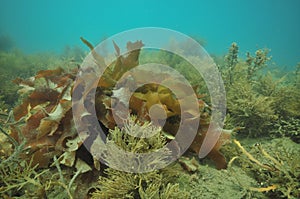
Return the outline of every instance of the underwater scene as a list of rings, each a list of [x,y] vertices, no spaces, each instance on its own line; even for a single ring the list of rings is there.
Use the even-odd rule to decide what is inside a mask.
[[[1,0],[0,13],[0,199],[95,199],[99,198],[164,199],[237,199],[300,198],[300,0],[253,0],[203,1],[191,0],[185,1],[173,0],[91,1]]]

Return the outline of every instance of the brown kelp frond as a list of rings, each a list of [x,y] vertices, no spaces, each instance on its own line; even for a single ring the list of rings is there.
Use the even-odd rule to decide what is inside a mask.
[[[88,46],[92,54],[93,58],[94,58],[97,65],[102,67],[106,66],[105,63],[104,58],[100,55],[94,50],[94,46],[92,44],[82,37],[80,37],[81,41],[86,45]]]
[[[20,143],[25,139],[27,140],[25,148],[29,150],[26,156],[33,157],[33,164],[39,163],[39,167],[47,167],[54,155],[58,155],[62,153],[65,146],[58,146],[63,143],[62,139],[66,140],[76,135],[72,124],[71,109],[71,84],[75,77],[75,74],[66,72],[61,68],[54,70],[46,70],[38,72],[36,76],[26,81],[26,85],[29,89],[24,90],[24,96],[23,103],[13,109],[15,123],[11,124],[11,136]],[[15,82],[24,85],[25,80],[19,80]],[[46,84],[42,84],[43,80]],[[66,134],[62,134],[63,130]]]

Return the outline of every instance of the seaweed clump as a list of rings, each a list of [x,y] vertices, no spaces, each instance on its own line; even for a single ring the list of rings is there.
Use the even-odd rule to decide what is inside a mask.
[[[268,51],[260,50],[257,51],[255,57],[252,57],[248,52],[246,61],[242,61],[238,59],[239,46],[235,43],[233,43],[230,48],[228,53],[225,57],[225,62],[219,66],[221,72],[224,80],[227,92],[228,112],[228,121],[227,125],[240,126],[245,128],[240,131],[247,133],[248,135],[255,136],[259,135],[267,129],[269,128],[273,121],[277,119],[273,106],[274,100],[272,97],[260,94],[256,89],[258,72],[266,66],[266,62],[270,59],[267,57]]]
[[[24,145],[20,145],[15,151],[10,158],[5,159],[0,162],[0,192],[2,196],[20,196],[25,195],[28,197],[34,196],[37,197],[42,198],[46,195],[44,186],[41,180],[41,176],[45,174],[49,170],[40,171],[36,171],[37,165],[32,165],[32,162],[23,161],[19,156],[20,151]]]
[[[274,139],[269,143],[256,144],[247,150],[241,145],[239,141],[233,140],[237,147],[237,149],[234,156],[229,163],[229,169],[234,162],[235,162],[250,176],[257,181],[258,187],[248,187],[240,180],[242,186],[253,192],[263,192],[270,198],[300,198],[300,185],[299,181],[300,177],[300,160],[299,156],[300,150],[299,144],[294,143],[288,138],[282,138],[280,139]]]
[[[27,159],[33,158],[34,165],[38,163],[40,168],[44,167],[48,167],[54,156],[59,156],[70,147],[65,144],[70,140],[74,139],[77,134],[72,124],[71,105],[71,84],[75,76],[61,68],[54,70],[49,70],[39,71],[35,77],[28,80],[24,80],[20,78],[15,79],[14,82],[24,87],[18,91],[23,94],[23,102],[14,108],[13,113],[13,118],[14,122],[10,125],[11,136],[19,143],[20,143],[26,140],[25,149],[28,150],[27,154],[23,154],[24,158]]]
[[[299,101],[300,93],[299,86],[296,85],[299,78],[299,73],[295,72],[291,74],[286,75],[286,72],[279,74],[268,71],[267,64],[271,58],[268,54],[270,50],[262,49],[256,51],[255,56],[251,56],[249,52],[247,55],[246,60],[238,59],[239,46],[233,42],[223,62],[219,64],[219,68],[222,74],[227,92],[228,112],[226,125],[229,127],[239,126],[244,128],[240,130],[242,135],[253,137],[263,136],[270,137],[276,130],[274,129],[285,122],[279,122],[280,121],[284,121],[288,123],[294,123],[291,121],[299,119],[300,115],[299,111],[300,105]],[[279,132],[276,136],[280,136]]]
[[[71,69],[56,68],[58,69],[41,70],[33,77],[27,79],[23,78],[17,78],[13,81],[21,87],[18,92],[22,95],[19,104],[14,109],[10,117],[9,126],[10,135],[17,145],[23,144],[24,149],[19,152],[18,158],[27,164],[35,172],[40,171],[51,166],[51,170],[46,170],[48,175],[56,172],[52,179],[35,173],[37,177],[41,177],[39,188],[48,196],[48,191],[59,187],[57,195],[71,198],[78,193],[82,181],[81,176],[87,176],[88,181],[94,178],[88,175],[94,171],[98,177],[103,169],[94,153],[90,153],[84,146],[85,141],[91,143],[90,147],[91,151],[97,151],[99,135],[93,136],[81,131],[77,133],[71,111],[78,111],[82,123],[89,119],[89,110],[72,110],[71,91],[81,91],[82,81],[75,85],[74,81],[79,68]],[[94,105],[97,112],[98,122],[107,130],[108,138],[106,142],[108,147],[113,142],[118,143],[120,148],[133,152],[142,153],[159,149],[171,140],[166,140],[161,131],[167,132],[169,137],[174,137],[180,124],[180,118],[182,114],[180,108],[180,102],[169,89],[158,84],[148,84],[134,91],[130,101],[129,107],[131,115],[135,115],[134,123],[130,120],[128,124],[124,122],[123,113],[117,111],[117,117],[113,118],[112,111],[115,108],[112,103],[112,97],[120,106],[123,111],[124,100],[130,89],[121,83],[120,87],[115,87],[120,78],[126,73],[138,84],[147,74],[155,77],[158,73],[162,73],[167,81],[172,79],[171,75],[163,71],[145,71],[141,70],[135,75],[127,72],[137,66],[139,62],[139,53],[143,45],[141,41],[127,43],[128,52],[121,56],[119,47],[113,43],[118,57],[113,63],[106,68],[99,82],[88,82],[96,86],[96,92]],[[126,180],[134,180],[128,181],[130,188],[120,192],[123,196],[136,197],[150,197],[171,198],[180,195],[184,198],[187,193],[179,190],[179,185],[171,182],[176,176],[171,168],[162,170],[158,170],[144,174],[129,174],[109,168],[105,169],[105,173],[101,178],[96,192],[103,196],[111,193],[111,189],[100,182],[104,181],[109,184],[122,182],[120,186]],[[190,116],[189,121],[194,120],[199,123],[199,128],[195,139],[190,148],[193,152],[198,152],[210,124],[210,115],[206,104],[200,95],[196,95],[196,104],[202,114],[200,118],[198,112],[189,107],[189,104],[183,104],[188,107],[184,114]],[[166,124],[163,129],[158,130],[149,123],[151,119],[149,115],[150,108],[156,104],[160,104],[166,114]],[[219,151],[220,147],[230,138],[229,131],[223,131],[221,138],[209,155],[220,169],[226,167],[226,160]],[[123,162],[124,157],[113,158],[112,154],[104,154],[105,160],[111,165],[120,165],[131,164],[130,160]],[[148,139],[137,139],[126,134],[130,132],[137,133],[139,128],[144,129],[147,134],[154,132],[158,134]],[[105,63],[103,57],[95,52],[92,45],[82,38],[83,42],[88,45],[92,52],[94,64],[101,66]],[[158,164],[163,164],[166,160],[150,156],[146,164],[151,168]],[[192,97],[186,92],[185,85],[177,84],[178,89],[182,90],[183,96]],[[73,96],[75,105],[82,104],[81,96]],[[117,129],[117,122],[132,130]],[[96,68],[92,65],[87,70],[92,70]],[[179,152],[181,146],[176,146]],[[7,194],[14,196],[17,191],[11,194]],[[157,125],[161,118],[157,118]],[[60,192],[65,191],[65,196]],[[66,184],[68,179],[70,183]]]
[[[97,85],[95,97],[96,97],[95,104],[98,120],[108,129],[113,129],[117,124],[122,124],[127,115],[126,111],[128,108],[130,113],[137,116],[138,120],[142,122],[148,121],[152,121],[150,110],[155,105],[159,105],[166,115],[163,119],[159,113],[154,113],[157,125],[161,120],[165,119],[164,131],[174,136],[178,130],[180,124],[197,122],[199,125],[194,141],[189,148],[198,154],[201,144],[211,123],[209,111],[205,110],[206,104],[201,95],[197,93],[197,88],[203,85],[195,85],[192,89],[182,82],[179,81],[173,84],[176,89],[181,91],[182,96],[175,96],[171,90],[164,86],[164,83],[172,82],[175,78],[169,72],[154,66],[150,69],[140,69],[136,68],[139,64],[140,51],[144,44],[140,41],[133,42],[128,42],[126,46],[127,52],[121,56],[120,52],[120,48],[113,42],[117,57],[116,60],[107,66],[105,62],[105,58],[96,52],[93,46],[86,39],[81,38],[84,43],[90,48],[92,57],[90,65],[83,70],[97,72],[93,67],[92,63],[96,64],[101,67],[106,66],[104,71]],[[219,141],[208,155],[216,163],[216,167],[220,169],[226,168],[226,160],[219,151],[220,147],[230,139],[230,131],[222,131],[223,135]],[[95,82],[90,82],[90,74],[76,82],[73,89],[79,93],[82,92],[82,87],[87,87],[87,85],[95,85]],[[82,107],[75,111],[76,115],[80,115],[79,124],[84,126],[86,116],[92,114],[88,108],[84,111]],[[75,106],[81,107],[82,99],[75,99]],[[154,83],[144,84],[145,78],[149,79],[150,76]],[[86,92],[81,95],[85,96],[93,90],[89,88]],[[127,109],[126,100],[130,94],[129,105]],[[181,105],[185,108],[184,113],[181,112]],[[194,111],[193,103],[199,111]],[[91,100],[87,99],[89,104],[94,104]],[[179,146],[180,151],[185,146]],[[134,73],[129,71],[135,68]],[[143,85],[137,88],[134,87],[138,85]],[[164,77],[162,82],[160,77]],[[127,77],[122,80],[123,76]],[[189,99],[189,103],[185,102]],[[82,132],[83,136],[86,133]],[[85,83],[83,79],[87,80]]]
[[[137,169],[134,173],[130,173],[113,169],[114,168],[106,168],[104,172],[105,176],[100,176],[95,192],[92,193],[92,198],[165,198],[186,198],[190,195],[187,192],[180,188],[178,183],[173,183],[174,179],[178,177],[178,169],[172,165],[160,170],[156,170],[146,173],[138,173],[142,172]],[[143,153],[147,153],[161,149],[166,144],[166,140],[161,129],[153,126],[147,122],[143,124],[139,123],[136,123],[136,117],[130,117],[123,129],[116,128],[110,131],[107,140],[107,147],[109,148],[114,143],[123,150],[130,152]],[[124,158],[116,153],[112,154],[108,154],[104,160],[108,162],[109,165],[115,165],[130,166],[133,162],[138,160]],[[148,167],[152,167],[157,164],[161,164],[167,160],[154,156],[144,163]],[[145,135],[150,133],[154,136],[147,138],[140,138],[132,136],[130,131],[137,132],[141,135]],[[170,150],[167,154],[172,155]]]

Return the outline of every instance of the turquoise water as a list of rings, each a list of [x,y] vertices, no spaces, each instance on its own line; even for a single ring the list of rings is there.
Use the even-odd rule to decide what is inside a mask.
[[[81,35],[95,44],[105,38],[128,29],[149,26],[155,26],[173,29],[191,36],[196,36],[202,38],[207,42],[205,47],[210,54],[220,55],[225,53],[232,42],[235,41],[239,44],[241,57],[248,51],[252,52],[259,48],[270,48],[275,63],[281,66],[295,66],[300,60],[300,22],[300,0],[254,0],[250,1],[238,0],[223,1],[219,0],[209,1],[185,1],[155,0],[147,1],[143,0],[123,1],[74,1],[68,0],[64,1],[56,0],[49,1],[37,0],[1,0],[0,15],[0,35],[8,35],[12,37],[18,47],[26,52],[55,51],[60,51],[67,45],[73,45],[84,46],[79,39]]]

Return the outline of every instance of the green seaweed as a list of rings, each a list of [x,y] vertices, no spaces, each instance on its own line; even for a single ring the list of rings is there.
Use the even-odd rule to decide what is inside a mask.
[[[21,143],[9,157],[1,156],[0,167],[0,195],[4,197],[33,198],[39,199],[42,198],[59,198],[66,199],[81,198],[85,197],[92,186],[92,182],[84,180],[78,175],[85,172],[75,172],[73,168],[65,168],[62,170],[57,160],[54,160],[55,167],[51,167],[48,169],[38,169],[38,164],[33,166],[32,160],[29,162],[22,158],[22,153],[27,152],[24,148],[25,142]]]
[[[293,72],[288,73],[283,70],[281,73],[269,71],[267,64],[271,57],[268,56],[269,51],[267,49],[261,50],[257,50],[253,58],[248,52],[247,55],[246,60],[238,59],[238,45],[234,42],[229,49],[228,53],[225,57],[223,62],[219,63],[219,68],[225,83],[227,98],[227,106],[228,112],[226,125],[231,128],[237,126],[243,127],[240,131],[240,135],[255,137],[262,137],[260,136],[270,137],[273,131],[273,135],[281,121],[289,122],[290,119],[295,118],[299,118],[300,100],[299,102],[300,90],[298,85],[299,73],[297,69]]]
[[[236,141],[238,148],[238,154],[234,157],[238,157],[235,160],[240,166],[248,175],[253,177],[261,187],[254,188],[250,188],[250,190],[261,192],[266,192],[267,197],[276,198],[299,198],[300,194],[300,185],[299,181],[300,175],[300,160],[299,155],[300,149],[299,144],[294,143],[288,138],[283,138],[279,139],[274,139],[270,142],[260,144],[258,143],[252,146],[250,150],[245,149]]]
[[[138,169],[135,173],[129,173],[111,168],[104,169],[105,176],[100,176],[96,190],[92,195],[92,198],[171,198],[187,198],[189,194],[182,189],[181,190],[178,183],[173,183],[173,179],[177,177],[176,167],[172,166],[163,169],[151,171],[147,173],[139,173]],[[153,151],[161,148],[166,142],[161,130],[148,123],[142,124],[136,122],[136,117],[131,117],[125,127],[121,129],[117,128],[109,132],[107,143],[108,149],[110,144],[115,143],[124,150],[127,151],[139,153],[143,153]],[[124,159],[124,157],[112,157],[118,154],[108,154],[105,160],[110,164],[117,164],[127,166],[128,163],[131,164],[132,160]],[[147,163],[150,168],[164,160],[154,156],[153,159]],[[140,138],[129,135],[130,133],[136,133],[140,135],[151,133],[154,136],[147,138]],[[171,171],[175,169],[175,171]]]
[[[300,142],[300,119],[296,118],[290,118],[286,120],[282,118],[275,123],[274,127],[270,132],[271,136],[276,138],[281,137],[288,137],[295,142],[299,144]]]
[[[44,191],[43,186],[40,179],[41,175],[42,175],[49,170],[45,170],[41,172],[36,172],[37,165],[32,165],[32,161],[28,162],[21,158],[21,153],[23,153],[25,149],[24,150],[25,141],[19,145],[15,147],[13,154],[8,157],[1,157],[0,168],[0,194],[8,196],[25,195],[29,196],[33,191],[36,193],[35,197],[44,197]]]

